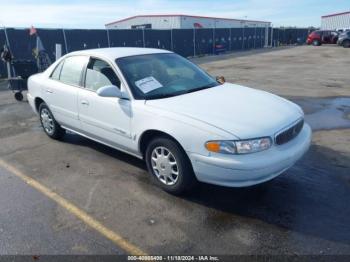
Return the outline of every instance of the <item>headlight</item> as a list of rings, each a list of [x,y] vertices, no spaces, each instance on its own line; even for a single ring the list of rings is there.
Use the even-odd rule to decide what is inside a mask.
[[[270,137],[262,137],[264,138],[259,138],[247,140],[229,141],[231,140],[223,141],[208,141],[205,145],[206,149],[211,152],[229,154],[245,154],[257,152],[265,150],[271,147],[272,143],[272,141]]]

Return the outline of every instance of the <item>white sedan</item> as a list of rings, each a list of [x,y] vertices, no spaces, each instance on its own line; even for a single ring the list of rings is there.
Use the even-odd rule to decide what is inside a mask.
[[[150,174],[164,190],[175,194],[179,194],[190,190],[198,181],[232,187],[249,186],[267,181],[279,175],[292,166],[309,148],[311,137],[311,128],[303,121],[304,115],[302,109],[290,101],[266,92],[217,80],[186,59],[174,53],[164,50],[141,48],[108,48],[104,49],[87,50],[70,53],[55,62],[45,72],[31,76],[28,82],[28,100],[34,111],[39,114],[42,127],[48,136],[58,140],[68,130],[145,160]]]

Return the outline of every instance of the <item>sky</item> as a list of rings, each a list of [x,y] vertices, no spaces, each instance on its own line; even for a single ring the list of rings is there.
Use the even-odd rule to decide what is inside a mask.
[[[14,0],[0,0],[0,27],[29,27],[32,25],[39,28],[104,28],[104,24],[117,20],[136,15],[155,14],[181,14],[205,16],[211,16],[227,18],[246,19],[270,21],[275,26],[287,26],[306,27],[311,26],[320,27],[320,16],[339,12],[350,11],[350,0],[231,0],[114,0]]]

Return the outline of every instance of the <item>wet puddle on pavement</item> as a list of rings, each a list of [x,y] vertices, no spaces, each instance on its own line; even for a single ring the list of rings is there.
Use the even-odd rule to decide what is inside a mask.
[[[350,128],[350,97],[336,97],[334,98],[303,98],[291,99],[296,103],[304,109],[305,115],[305,121],[310,125],[313,130],[324,130],[331,129]]]

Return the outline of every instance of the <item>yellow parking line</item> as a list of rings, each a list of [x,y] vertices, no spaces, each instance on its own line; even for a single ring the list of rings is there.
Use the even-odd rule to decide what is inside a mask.
[[[21,179],[29,185],[45,195],[54,201],[59,205],[69,212],[74,215],[86,224],[97,231],[104,236],[113,242],[119,247],[125,251],[129,254],[134,255],[145,255],[147,254],[134,245],[129,242],[117,233],[111,230],[79,208],[67,200],[37,181],[29,177],[23,173],[15,167],[0,159],[0,165],[7,170]]]

